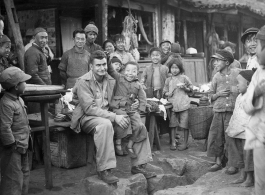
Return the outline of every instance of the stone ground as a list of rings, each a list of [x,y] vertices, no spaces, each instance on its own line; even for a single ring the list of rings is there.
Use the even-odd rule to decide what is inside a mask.
[[[140,174],[132,176],[130,172],[130,159],[127,157],[117,157],[117,169],[113,171],[115,175],[120,178],[120,182],[118,184],[118,189],[114,186],[109,186],[99,181],[96,175],[90,178],[86,178],[86,167],[82,167],[73,169],[65,169],[53,167],[53,180],[54,186],[52,190],[45,190],[45,179],[43,165],[31,172],[29,194],[44,195],[83,195],[87,194],[96,195],[102,195],[106,194],[115,195],[138,195],[142,194],[145,195],[149,194],[162,195],[189,195],[193,194],[198,195],[231,195],[250,195],[253,189],[254,188],[243,188],[238,185],[232,185],[228,183],[240,176],[238,174],[231,176],[225,174],[224,169],[215,173],[207,173],[207,170],[211,165],[213,159],[206,157],[206,152],[203,152],[204,140],[199,141],[190,139],[190,145],[188,150],[184,151],[171,151],[169,148],[169,139],[168,135],[162,135],[161,140],[162,150],[156,151],[154,146],[153,156],[154,160],[147,168],[154,171],[158,174],[157,178],[147,180]]]

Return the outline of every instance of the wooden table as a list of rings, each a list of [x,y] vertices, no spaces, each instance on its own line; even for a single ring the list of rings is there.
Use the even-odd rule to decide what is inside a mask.
[[[44,85],[46,86],[36,85],[27,85],[25,92],[22,97],[25,102],[35,102],[40,104],[41,114],[42,126],[32,128],[32,132],[38,131],[42,131],[44,147],[44,156],[45,176],[45,180],[46,188],[50,190],[53,186],[52,176],[51,163],[50,142],[49,124],[48,113],[48,104],[53,102],[60,98],[67,90],[65,90],[60,86],[52,86]]]
[[[149,120],[148,127],[149,133],[148,131],[149,138],[151,149],[153,149],[153,145],[154,141],[157,148],[157,150],[161,150],[161,146],[159,136],[159,127],[158,127],[156,118],[159,117],[163,117],[164,115],[165,114],[161,111],[159,112],[150,112],[149,115]],[[167,113],[167,117],[169,117],[170,116],[168,111],[171,107],[172,109],[172,104],[167,104],[169,105],[165,105],[165,106]]]

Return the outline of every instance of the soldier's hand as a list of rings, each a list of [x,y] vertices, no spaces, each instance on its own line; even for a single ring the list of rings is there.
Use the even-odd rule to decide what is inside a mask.
[[[124,129],[128,128],[130,120],[129,122],[129,119],[127,115],[116,115],[115,120],[115,121],[118,125]]]

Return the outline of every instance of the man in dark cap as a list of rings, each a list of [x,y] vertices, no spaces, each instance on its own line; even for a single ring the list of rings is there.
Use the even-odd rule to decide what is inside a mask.
[[[2,35],[0,38],[0,73],[1,73],[7,68],[11,66],[8,61],[8,59],[7,59],[10,53],[11,46],[11,42],[9,38],[5,35]]]
[[[97,50],[99,50],[103,51],[102,47],[99,45],[95,43],[96,38],[97,38],[98,33],[98,29],[94,23],[95,22],[91,22],[85,27],[84,31],[85,29],[86,35],[86,39],[87,37],[86,43],[84,48],[91,54],[93,52]]]
[[[257,61],[256,50],[257,44],[256,35],[259,30],[258,28],[251,27],[245,31],[241,37],[241,41],[244,45],[246,50],[249,55],[249,58],[247,64],[246,69],[251,70],[254,68],[255,69],[257,69],[259,67],[259,63]]]
[[[208,139],[207,156],[216,158],[216,163],[208,170],[212,172],[222,169],[221,158],[224,155],[225,131],[228,126],[235,104],[236,98],[239,94],[237,88],[237,82],[236,78],[240,70],[241,69],[231,69],[230,65],[234,60],[233,54],[228,51],[224,50],[219,50],[212,56],[213,60],[213,63],[216,68],[218,72],[214,76],[212,80],[211,87],[211,93],[212,91],[211,100],[213,103],[213,107],[214,115],[212,123],[210,129]],[[236,173],[237,170],[233,167],[232,167],[227,170],[229,174]]]
[[[50,85],[51,83],[51,78],[47,63],[47,59],[44,52],[45,52],[45,47],[48,41],[48,36],[47,31],[43,28],[39,27],[34,30],[34,32],[35,40],[31,47],[27,50],[24,57],[25,65],[25,72],[33,77],[27,82],[33,84],[46,85]]]

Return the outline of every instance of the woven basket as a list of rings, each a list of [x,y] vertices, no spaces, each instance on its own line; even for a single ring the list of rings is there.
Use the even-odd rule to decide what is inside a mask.
[[[193,139],[201,140],[202,139],[207,139],[209,131],[213,117],[213,111],[212,107],[204,106],[200,106],[202,107],[193,107],[189,109],[189,128]]]

